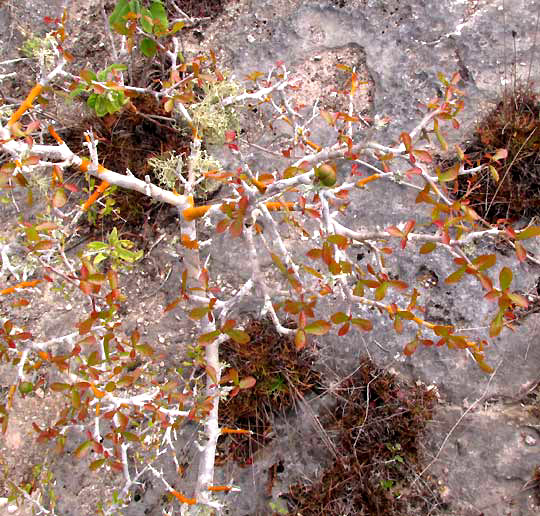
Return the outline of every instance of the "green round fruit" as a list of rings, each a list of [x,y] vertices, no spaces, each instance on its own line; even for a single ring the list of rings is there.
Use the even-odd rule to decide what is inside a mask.
[[[315,173],[317,177],[323,185],[327,187],[331,187],[335,185],[337,178],[336,172],[333,167],[327,164],[324,164],[319,167],[317,167]]]
[[[23,394],[27,394],[33,391],[33,384],[30,382],[21,382],[18,387],[20,392]]]

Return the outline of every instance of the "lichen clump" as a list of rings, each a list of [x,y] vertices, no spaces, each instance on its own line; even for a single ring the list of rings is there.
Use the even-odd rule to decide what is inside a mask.
[[[29,58],[33,58],[38,59],[44,63],[44,65],[47,69],[51,68],[55,61],[55,51],[56,39],[50,34],[48,34],[43,37],[32,35],[25,40],[20,49],[23,55]]]
[[[195,171],[196,189],[196,197],[201,200],[205,200],[213,195],[221,185],[220,181],[210,178],[205,178],[206,174],[212,171],[219,171],[223,168],[221,164],[218,160],[211,156],[205,150],[201,150],[193,156],[190,156],[191,165]],[[161,185],[170,189],[176,188],[181,192],[182,190],[179,176],[185,175],[187,168],[181,156],[172,151],[161,156],[150,158],[148,164],[157,179]]]
[[[222,145],[225,141],[225,132],[231,130],[238,131],[240,126],[238,116],[233,107],[229,106],[224,107],[222,104],[223,99],[243,93],[243,89],[241,85],[232,80],[225,79],[225,80],[203,85],[204,95],[202,101],[189,106],[190,113],[194,121],[200,136],[208,144]]]
[[[162,186],[172,189],[175,185],[179,177],[182,173],[183,165],[183,161],[181,156],[172,151],[161,156],[153,157],[148,160],[148,164],[154,173],[156,178]]]

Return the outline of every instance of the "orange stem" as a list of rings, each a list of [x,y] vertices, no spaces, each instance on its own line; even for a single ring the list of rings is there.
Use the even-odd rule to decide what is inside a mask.
[[[44,87],[38,82],[32,89],[25,100],[22,103],[15,113],[13,114],[8,122],[8,127],[13,126],[22,116],[27,110],[31,108],[34,100],[38,97]]]
[[[380,174],[374,174],[358,181],[356,184],[357,187],[363,187],[368,183],[372,181],[376,180],[381,177]]]
[[[209,204],[205,206],[201,206],[188,208],[183,211],[183,215],[186,221],[192,221],[205,215],[211,207]]]
[[[269,211],[278,211],[285,210],[283,209],[289,210],[294,208],[294,203],[292,202],[267,202],[265,204]]]
[[[49,124],[48,129],[52,137],[53,137],[61,146],[64,142],[51,125],[50,126]]]
[[[110,183],[104,180],[94,191],[83,205],[82,208],[83,211],[87,211],[97,200],[110,185]]]
[[[96,201],[110,185],[110,183],[104,180],[91,195],[83,205],[83,211],[87,211]],[[86,173],[92,163],[88,158],[82,158],[82,162],[79,166],[80,170]],[[98,165],[98,174],[107,170],[106,168],[99,164]]]

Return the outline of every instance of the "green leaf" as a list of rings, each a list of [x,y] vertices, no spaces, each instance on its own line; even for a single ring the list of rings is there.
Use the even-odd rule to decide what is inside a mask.
[[[287,271],[287,270],[285,266],[277,255],[273,253],[271,253],[271,257],[273,261],[277,266],[281,272],[285,274]]]
[[[136,351],[146,356],[151,356],[155,352],[153,348],[148,344],[141,344],[135,346]]]
[[[103,95],[98,95],[95,102],[95,106],[94,106],[96,114],[100,117],[101,117],[105,116],[108,112],[108,102],[105,96]]]
[[[143,38],[139,46],[141,53],[147,57],[152,57],[156,54],[157,50],[157,44],[152,40],[148,38]]]
[[[130,8],[128,0],[119,0],[115,8],[109,18],[109,22],[111,29],[123,35],[127,35],[128,33],[125,16],[130,12]]]
[[[507,295],[514,304],[523,308],[528,308],[529,304],[528,300],[523,296],[519,294],[515,293],[508,293]]]
[[[348,240],[345,236],[336,234],[332,235],[330,235],[327,239],[327,241],[336,245],[341,249],[346,249],[348,244]]]
[[[349,320],[349,316],[342,312],[336,312],[331,316],[331,320],[333,324],[341,324]]]
[[[25,382],[21,382],[18,387],[20,392],[23,394],[27,394],[31,392],[32,391],[34,387],[32,383],[31,382],[23,381]]]
[[[442,150],[445,152],[448,150],[448,145],[446,141],[438,129],[436,132],[436,135]]]
[[[307,325],[304,329],[306,333],[317,335],[323,335],[327,333],[331,328],[331,324],[326,321],[322,320],[317,320]]]
[[[87,104],[91,109],[95,110],[95,106],[98,96],[96,93],[91,93],[87,100]]]
[[[88,250],[93,251],[101,251],[107,249],[108,249],[109,245],[103,242],[95,241],[91,242],[86,246]]]
[[[510,285],[512,281],[512,272],[508,267],[504,267],[500,272],[499,277],[500,287],[501,291],[504,291],[509,288]]]
[[[150,5],[150,10],[152,17],[156,23],[154,25],[154,33],[165,32],[168,30],[168,20],[166,11],[164,5],[159,1],[155,1]]]
[[[73,453],[73,455],[79,459],[84,457],[88,452],[89,449],[92,444],[93,440],[87,440],[79,445]]]
[[[489,167],[490,174],[494,182],[498,183],[500,178],[498,172],[494,166],[490,165],[489,165],[488,169]]]
[[[56,383],[52,383],[49,388],[54,391],[57,392],[61,392],[67,390],[71,388],[71,385],[70,385],[66,383],[62,383],[54,382]]]
[[[447,182],[455,180],[457,178],[460,166],[460,163],[457,163],[443,173],[441,173],[438,177],[440,182]]]
[[[90,84],[92,81],[96,81],[97,77],[95,73],[91,70],[87,69],[83,69],[79,74],[80,77]]]
[[[219,330],[216,330],[211,332],[200,335],[198,339],[199,344],[203,345],[212,343],[221,333]]]
[[[372,330],[373,326],[371,321],[366,319],[358,318],[351,318],[351,323],[365,331],[369,331]]]
[[[251,388],[256,385],[256,380],[253,376],[249,376],[241,379],[238,385],[240,389],[247,389]]]
[[[141,259],[143,255],[143,251],[139,251],[135,252],[131,251],[118,247],[115,250],[115,254],[121,259],[129,263],[133,263]]]
[[[107,255],[100,253],[96,255],[93,261],[93,264],[96,265],[107,259]]]
[[[421,247],[419,251],[420,254],[427,254],[432,252],[436,247],[436,243],[434,242],[425,242]]]
[[[239,344],[245,344],[249,343],[250,339],[249,335],[245,332],[241,330],[233,329],[226,331],[227,335],[232,339]]]
[[[108,238],[110,244],[114,246],[117,244],[118,240],[118,232],[116,227],[114,227],[111,231]]]
[[[100,458],[102,459],[98,459],[90,463],[89,468],[92,471],[96,471],[102,467],[106,461],[108,459],[104,458]]]
[[[93,351],[88,358],[87,362],[88,366],[94,366],[100,363],[101,361],[99,355],[97,351]]]
[[[375,291],[375,295],[374,296],[377,301],[381,300],[385,297],[389,284],[388,282],[384,282],[379,285]]]
[[[306,343],[306,335],[305,331],[301,330],[298,330],[295,336],[295,348],[297,351],[301,350],[305,347]]]
[[[140,21],[142,29],[147,33],[151,34],[152,32],[154,23],[153,22],[153,18],[152,14],[149,9],[145,8],[141,8],[141,16]]]
[[[503,326],[503,311],[499,311],[495,317],[492,321],[490,325],[490,329],[489,333],[490,337],[494,337],[500,334],[501,331]]]
[[[120,433],[123,436],[125,440],[133,442],[139,442],[140,440],[139,436],[131,432],[125,431]]]
[[[353,294],[354,296],[363,297],[365,292],[364,291],[364,287],[362,282],[360,281],[358,281],[355,286],[353,290]]]
[[[522,240],[534,237],[540,236],[540,226],[532,226],[525,229],[525,230],[518,233],[517,234],[515,238],[517,240]]]
[[[184,21],[180,21],[174,23],[170,31],[173,34],[179,31],[185,26],[185,22]]]
[[[210,311],[210,309],[206,306],[201,306],[193,309],[189,312],[189,317],[195,320],[199,320],[206,316]]]
[[[465,272],[466,268],[466,266],[461,267],[461,268],[454,272],[449,276],[445,279],[445,283],[449,284],[456,283],[461,279]]]

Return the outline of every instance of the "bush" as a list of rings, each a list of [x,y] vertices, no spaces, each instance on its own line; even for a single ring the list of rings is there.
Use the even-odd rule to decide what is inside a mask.
[[[488,339],[475,341],[450,326],[427,321],[417,301],[419,293],[386,268],[385,256],[419,245],[420,256],[442,248],[457,267],[445,282],[458,283],[467,275],[477,279],[487,299],[498,302],[488,335],[495,338],[515,320],[515,308],[527,308],[527,299],[512,290],[513,272],[506,266],[495,273],[496,255],[470,253],[471,242],[500,238],[514,248],[519,261],[528,260],[524,241],[540,235],[538,225],[515,231],[508,220],[487,224],[465,199],[453,199],[450,190],[461,176],[489,170],[508,158],[507,148],[494,149],[485,162],[473,167],[460,147],[455,147],[457,161],[444,171],[436,163],[434,140],[443,151],[449,150],[443,126],[460,126],[457,117],[464,106],[459,75],[440,79],[443,95],[428,102],[424,118],[410,132],[402,131],[397,142],[386,144],[361,139],[355,128],[361,119],[353,112],[331,112],[312,107],[300,113],[288,94],[296,87],[282,62],[267,73],[253,72],[242,86],[220,69],[214,55],[190,59],[179,51],[183,21],[171,22],[161,1],[118,0],[110,19],[111,28],[123,38],[119,61],[100,73],[85,69],[76,74],[66,72],[72,57],[64,50],[65,16],[54,33],[57,65],[36,84],[20,107],[0,129],[1,149],[11,157],[0,167],[0,186],[8,190],[26,190],[31,201],[31,177],[47,177],[46,204],[40,212],[21,219],[18,234],[1,244],[2,274],[9,283],[0,294],[21,316],[3,319],[0,331],[0,360],[16,370],[16,378],[0,404],[1,429],[6,432],[14,396],[31,396],[39,387],[63,394],[67,406],[59,419],[49,427],[34,426],[39,441],[53,441],[62,450],[67,429],[77,424],[87,431],[73,454],[80,459],[93,450],[90,471],[106,468],[124,475],[124,489],[102,512],[108,514],[120,509],[142,474],[151,473],[161,480],[170,500],[194,511],[221,507],[220,496],[234,487],[213,485],[215,455],[218,436],[247,430],[220,427],[218,415],[220,399],[254,387],[257,380],[220,361],[219,346],[227,340],[248,347],[250,338],[240,320],[239,307],[249,305],[253,315],[269,317],[278,333],[292,338],[297,351],[334,329],[340,338],[352,331],[369,332],[378,318],[388,317],[399,335],[408,325],[414,335],[403,350],[409,356],[420,346],[444,346],[470,353],[483,371],[492,372],[485,355]],[[68,251],[81,223],[100,205],[103,194],[114,185],[176,208],[184,266],[177,279],[177,294],[164,311],[183,311],[197,324],[198,339],[181,367],[170,367],[160,375],[161,355],[134,330],[127,336],[122,333],[122,315],[130,302],[122,292],[119,271],[136,266],[142,254],[115,227],[104,242],[92,242],[76,256]],[[190,151],[174,171],[154,159],[157,181],[121,170],[115,172],[99,164],[98,139],[90,132],[85,133],[86,158],[74,153],[52,127],[26,121],[25,114],[51,93],[53,85],[66,85],[75,95],[84,94],[99,117],[134,108],[131,98],[153,96],[171,116],[170,128],[190,127]],[[412,219],[375,231],[358,230],[341,222],[353,191],[387,179],[420,189],[415,202],[427,204],[431,223],[422,226]],[[176,488],[152,462],[168,447],[173,447],[171,434],[190,420],[200,423],[198,483],[192,493]],[[77,306],[78,319],[67,332],[44,341],[32,328],[23,327],[24,311],[49,284]],[[239,140],[239,123],[251,116],[268,127],[277,120],[289,126],[289,140],[263,149],[288,161],[286,168],[270,171],[253,170],[245,156],[250,144]],[[230,297],[217,290],[201,250],[213,247],[220,233],[230,248],[249,256],[250,276]],[[159,60],[165,71],[157,91],[154,84],[141,87],[126,85],[124,71],[143,57]],[[211,164],[207,144],[221,143],[241,165],[231,171]],[[217,181],[224,186],[220,198],[209,204],[195,205],[196,187],[203,181]],[[76,167],[86,180],[100,183],[85,201],[67,173],[68,167]],[[335,133],[335,142],[310,141],[310,126],[322,121]],[[374,250],[373,263],[358,265],[352,243]],[[346,95],[352,98],[361,86],[355,68],[339,65],[351,75]],[[145,451],[134,475],[128,451],[135,448]],[[264,272],[262,260],[269,254],[274,268]],[[210,227],[213,233],[203,242],[200,235]],[[249,107],[259,105],[257,116]],[[14,203],[21,197],[5,197]],[[48,143],[36,144],[42,136]]]

